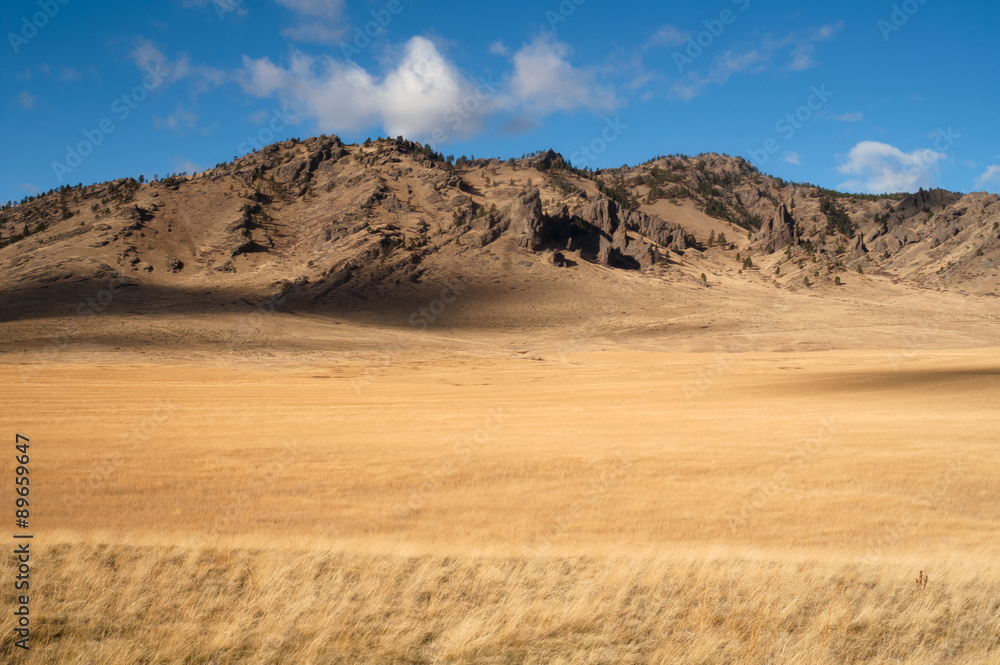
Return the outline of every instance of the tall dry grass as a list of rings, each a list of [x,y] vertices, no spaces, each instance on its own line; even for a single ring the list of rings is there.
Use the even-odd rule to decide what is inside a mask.
[[[630,663],[722,664],[763,663],[849,663],[974,664],[1000,662],[1000,563],[984,566],[955,559],[932,562],[926,588],[914,583],[918,572],[903,564],[868,564],[804,559],[772,560],[736,557],[632,556],[577,557],[372,554],[274,547],[250,548],[131,546],[85,539],[42,547],[34,562],[39,582],[31,657],[15,651],[9,634],[4,633],[0,654],[4,662],[63,663]],[[13,601],[11,589],[4,585],[4,604]]]

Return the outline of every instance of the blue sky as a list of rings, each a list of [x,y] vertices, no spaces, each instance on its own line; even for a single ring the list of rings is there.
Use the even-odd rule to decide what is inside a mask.
[[[799,2],[738,0],[692,3],[567,0],[467,3],[409,0],[165,0],[155,3],[66,0],[7,0],[1,9],[0,202],[62,185],[204,169],[277,139],[336,133],[349,143],[384,134],[429,142],[444,154],[509,157],[551,146],[579,165],[597,168],[639,163],[659,154],[717,152],[744,156],[772,175],[852,191],[900,191],[937,186],[959,191],[1000,191],[1000,51],[996,40],[1000,3],[983,0],[947,4],[941,0]]]

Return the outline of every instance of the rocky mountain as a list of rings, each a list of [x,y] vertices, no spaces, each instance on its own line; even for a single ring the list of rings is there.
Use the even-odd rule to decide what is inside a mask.
[[[347,145],[334,135],[282,142],[195,175],[176,175],[150,182],[129,178],[51,192],[0,210],[0,289],[6,312],[26,307],[23,295],[31,292],[33,313],[78,298],[79,288],[109,282],[152,293],[222,291],[246,298],[282,297],[304,308],[408,288],[432,278],[454,278],[499,283],[518,265],[539,263],[559,272],[585,264],[657,277],[676,272],[698,275],[733,268],[750,281],[766,273],[774,288],[804,288],[837,282],[841,273],[878,275],[928,288],[998,295],[1000,259],[1000,197],[981,193],[965,195],[939,190],[881,197],[850,195],[769,177],[741,159],[717,155],[659,157],[639,166],[593,172],[573,167],[550,150],[517,159],[446,159],[424,146],[398,138]]]

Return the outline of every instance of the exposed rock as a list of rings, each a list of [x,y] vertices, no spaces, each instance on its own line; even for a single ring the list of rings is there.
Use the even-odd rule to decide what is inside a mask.
[[[855,236],[850,249],[850,254],[852,257],[856,257],[864,255],[868,253],[868,249],[864,241],[863,234],[857,233]]]
[[[527,165],[543,171],[553,168],[565,167],[565,160],[560,154],[550,150],[530,158],[527,161]]]
[[[754,237],[755,241],[762,243],[761,248],[764,252],[769,254],[781,249],[790,244],[798,244],[798,240],[795,223],[785,204],[781,203],[770,221],[764,224]]]
[[[519,246],[535,251],[541,247],[547,239],[545,220],[542,213],[540,191],[534,187],[508,206],[503,215],[508,227],[517,237]]]

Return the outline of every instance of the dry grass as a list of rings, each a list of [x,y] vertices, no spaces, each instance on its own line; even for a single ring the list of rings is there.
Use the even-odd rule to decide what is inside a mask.
[[[26,385],[16,364],[0,365],[0,381],[20,388],[4,396],[1,430],[31,434],[36,547],[32,658],[13,652],[9,633],[3,632],[1,659],[47,663],[392,663],[1000,663],[1000,575],[995,543],[1000,541],[999,352],[881,352],[721,355],[604,352],[544,360],[467,357],[431,363],[402,353],[382,364],[272,360],[265,365],[73,362],[72,356],[33,369]],[[12,602],[12,587],[3,584],[4,604]],[[926,587],[914,583],[921,570],[929,576]]]
[[[1000,568],[937,561],[926,589],[916,587],[911,571],[896,567],[813,561],[767,561],[741,557],[713,558],[407,556],[314,550],[110,545],[88,540],[47,546],[35,564],[45,577],[32,657],[38,663],[652,663],[994,663],[1000,654]],[[0,655],[11,657],[11,640],[5,635]]]

